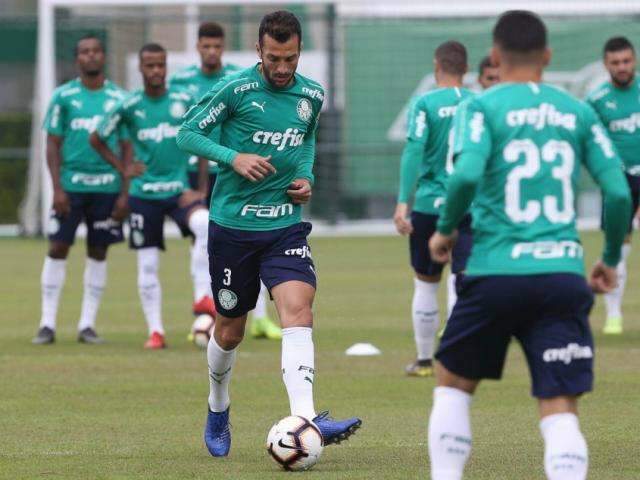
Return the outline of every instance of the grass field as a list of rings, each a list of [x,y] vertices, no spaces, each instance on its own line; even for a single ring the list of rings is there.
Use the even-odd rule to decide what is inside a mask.
[[[111,250],[109,280],[97,327],[109,342],[101,346],[85,346],[74,341],[82,291],[83,248],[80,244],[71,255],[59,315],[58,342],[52,346],[37,347],[29,344],[39,321],[39,276],[46,245],[43,241],[0,240],[0,305],[0,479],[257,479],[290,478],[268,458],[263,444],[269,427],[276,420],[288,414],[288,404],[279,370],[280,343],[247,339],[241,347],[231,386],[233,447],[228,459],[212,459],[201,441],[208,386],[205,355],[187,342],[191,288],[188,272],[188,243],[171,240],[161,267],[165,319],[170,349],[159,352],[142,351],[146,330],[137,294],[134,256],[121,245]],[[426,426],[434,380],[405,378],[402,368],[415,354],[409,312],[412,283],[405,241],[399,238],[319,238],[312,241],[320,281],[316,307],[316,409],[329,409],[335,417],[358,415],[364,419],[363,428],[346,444],[328,447],[315,469],[300,476],[328,479],[403,479],[428,478]],[[581,402],[582,426],[590,446],[591,480],[628,480],[640,478],[639,432],[640,418],[640,253],[631,254],[629,283],[625,302],[626,334],[617,338],[599,335],[604,313],[599,300],[592,317],[597,343],[596,390]],[[482,384],[472,408],[474,444],[466,478],[475,480],[542,479],[542,446],[534,402],[529,395],[529,380],[521,352],[513,345],[503,382]],[[344,350],[357,341],[371,342],[383,350],[382,356],[363,358],[345,357]],[[600,247],[600,236],[595,233],[584,236],[589,264]]]

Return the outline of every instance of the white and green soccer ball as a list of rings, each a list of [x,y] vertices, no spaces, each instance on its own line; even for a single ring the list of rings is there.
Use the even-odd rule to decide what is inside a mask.
[[[267,450],[270,456],[285,470],[292,471],[308,470],[316,464],[323,451],[323,440],[322,435],[318,428],[312,421],[300,416],[288,416],[279,421],[270,429],[267,439]]]

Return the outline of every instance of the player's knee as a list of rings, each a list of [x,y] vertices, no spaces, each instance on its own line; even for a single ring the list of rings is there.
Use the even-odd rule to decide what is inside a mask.
[[[282,318],[282,324],[284,328],[295,327],[311,327],[313,324],[313,315],[311,305],[307,302],[300,300],[295,300],[287,303],[282,310],[283,311]]]
[[[208,235],[209,215],[207,210],[203,208],[198,208],[190,214],[188,224],[191,231],[197,239],[206,239]]]
[[[104,246],[97,246],[87,246],[87,256],[92,259],[98,261],[105,261],[107,254],[107,248]]]
[[[48,256],[53,259],[57,259],[59,260],[66,259],[69,253],[70,245],[65,244],[57,242],[52,242],[49,246]]]
[[[226,322],[218,316],[214,330],[214,337],[217,344],[224,350],[231,350],[237,347],[242,342],[244,335],[244,326],[237,324],[240,322],[232,322],[230,321]]]
[[[577,408],[578,400],[576,396],[565,395],[567,396],[559,396],[551,398],[543,398],[539,399],[539,407],[540,417],[543,418],[550,415],[565,413],[572,413],[577,415]]]
[[[468,379],[454,373],[447,369],[440,361],[436,363],[435,371],[437,379],[437,385],[440,386],[454,388],[458,389],[470,394],[473,394],[479,382],[476,380]]]

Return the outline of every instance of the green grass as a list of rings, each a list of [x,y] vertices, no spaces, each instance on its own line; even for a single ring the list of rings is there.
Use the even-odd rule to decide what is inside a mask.
[[[279,370],[280,343],[247,339],[241,347],[232,382],[233,448],[228,459],[212,459],[207,453],[201,440],[208,388],[205,355],[187,343],[191,289],[188,274],[188,243],[172,240],[161,262],[165,319],[170,349],[160,352],[142,351],[146,330],[137,295],[135,257],[121,245],[111,250],[108,286],[99,315],[99,330],[108,340],[108,345],[84,346],[74,341],[82,291],[83,248],[80,243],[71,254],[59,316],[58,342],[53,346],[37,347],[29,343],[39,322],[39,276],[46,245],[43,241],[1,240],[0,320],[0,479],[253,479],[290,478],[268,458],[263,445],[270,424],[288,414],[288,403]],[[324,238],[312,240],[320,280],[316,306],[316,407],[330,410],[336,417],[360,415],[365,425],[347,444],[328,447],[316,468],[304,477],[330,479],[403,479],[428,478],[426,428],[434,380],[405,378],[402,368],[415,354],[409,313],[412,282],[405,240],[398,238]],[[601,300],[591,315],[597,342],[596,389],[581,402],[581,422],[590,447],[590,479],[640,479],[640,458],[637,439],[640,420],[640,295],[640,254],[634,253],[629,264],[630,277],[625,301],[626,327],[624,336],[613,338],[600,336],[603,314]],[[520,351],[513,345],[503,381],[483,383],[472,406],[474,446],[466,478],[477,480],[516,479],[543,479],[541,442],[534,400],[529,395],[529,377]],[[383,350],[381,357],[347,358],[343,350],[357,341],[371,342]],[[600,249],[599,234],[585,235],[586,251],[592,255]]]

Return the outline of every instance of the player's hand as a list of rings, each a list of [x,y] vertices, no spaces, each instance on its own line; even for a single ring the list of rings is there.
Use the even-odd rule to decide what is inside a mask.
[[[310,182],[306,179],[296,179],[290,184],[289,188],[286,193],[292,198],[294,204],[304,204],[308,203],[312,195],[312,188]]]
[[[270,162],[271,156],[265,157],[255,154],[247,154],[239,153],[232,162],[233,169],[240,175],[252,182],[257,182],[262,180],[267,176],[276,172],[275,167]]]
[[[60,216],[65,216],[71,212],[70,203],[69,198],[67,194],[64,190],[60,189],[55,189],[53,195],[53,202],[52,207],[56,214]]]
[[[400,235],[408,235],[413,233],[413,227],[411,223],[407,218],[408,211],[408,207],[407,203],[398,203],[395,210],[394,214],[393,219],[396,229]]]
[[[201,202],[205,200],[205,195],[201,191],[188,189],[188,190],[183,191],[178,200],[178,206],[181,208],[187,207],[197,202]]]
[[[617,287],[617,273],[615,268],[608,266],[601,261],[598,261],[592,268],[589,278],[589,284],[594,293],[608,293]]]
[[[127,165],[121,175],[126,178],[131,178],[136,177],[141,175],[145,172],[147,168],[145,164],[141,162],[136,161]]]
[[[129,213],[129,202],[128,204],[129,197],[127,193],[121,193],[117,198],[114,205],[111,215],[112,218],[117,221],[120,222],[124,221],[127,217]]]
[[[435,262],[444,264],[449,262],[451,259],[451,252],[455,244],[457,237],[457,232],[455,232],[451,235],[444,235],[436,231],[431,237],[429,241],[429,246],[431,257]]]

